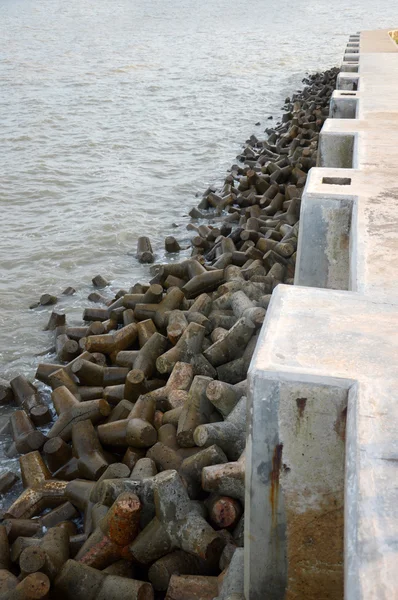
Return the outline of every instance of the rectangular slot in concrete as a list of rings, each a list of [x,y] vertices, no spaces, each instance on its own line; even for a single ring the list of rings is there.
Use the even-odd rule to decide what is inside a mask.
[[[339,95],[344,96],[356,96],[356,93],[354,92],[341,92],[341,94]]]
[[[337,185],[351,185],[351,178],[328,177],[327,177],[323,177],[322,182],[322,184]]]

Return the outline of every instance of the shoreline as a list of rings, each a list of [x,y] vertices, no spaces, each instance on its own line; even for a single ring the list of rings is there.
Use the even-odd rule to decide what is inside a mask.
[[[62,314],[49,319],[56,336],[57,369],[45,364],[38,367],[37,378],[52,388],[52,400],[59,416],[48,432],[51,411],[23,377],[1,387],[2,401],[15,401],[19,409],[11,418],[16,455],[21,452],[21,471],[34,490],[56,474],[57,505],[71,504],[76,512],[60,521],[76,519],[79,511],[85,513],[84,533],[78,530],[62,544],[70,546],[80,563],[60,565],[49,579],[58,578],[54,590],[63,594],[73,578],[82,576],[86,565],[104,569],[116,562],[102,551],[97,531],[121,551],[113,556],[133,559],[140,565],[134,574],[130,563],[115,574],[152,582],[160,599],[166,582],[158,576],[160,571],[185,573],[193,578],[165,577],[183,598],[189,598],[189,586],[207,585],[209,598],[218,585],[214,578],[224,571],[235,554],[234,578],[240,571],[239,555],[243,542],[244,463],[246,395],[245,378],[273,289],[280,283],[293,284],[301,196],[309,169],[315,166],[319,131],[328,114],[328,106],[338,68],[308,78],[309,87],[290,98],[280,126],[267,129],[267,141],[252,135],[240,156],[241,162],[232,167],[221,190],[207,189],[200,203],[188,214],[201,225],[189,224],[196,234],[191,240],[192,256],[186,260],[154,266],[153,279],[147,284],[136,284],[129,290],[118,291],[110,306],[103,301],[101,280],[95,293],[101,309],[85,309],[87,327],[64,326]],[[121,508],[119,493],[128,494],[132,507],[127,522],[134,515],[142,530],[137,537],[137,527],[123,545],[111,536],[108,525]],[[38,508],[17,500],[6,510],[6,534],[15,540],[15,525],[9,520],[35,517]],[[91,511],[93,499],[111,508],[95,528]],[[169,544],[167,553],[155,546],[154,525],[159,536]],[[142,598],[152,598],[149,583],[141,583]],[[59,508],[54,508],[54,521],[65,515]],[[76,478],[87,480],[77,491]],[[55,507],[46,500],[40,509]],[[168,517],[179,512],[180,516],[174,521]],[[42,536],[45,517],[39,523]],[[152,252],[146,241],[144,251]]]

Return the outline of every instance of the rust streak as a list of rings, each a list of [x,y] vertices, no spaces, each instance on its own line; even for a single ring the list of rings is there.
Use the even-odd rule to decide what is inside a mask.
[[[277,507],[278,503],[279,487],[279,477],[282,461],[282,454],[283,444],[277,444],[274,449],[272,461],[272,469],[270,475],[271,486],[270,491],[270,500],[272,512],[272,517],[273,525],[276,526]]]
[[[343,409],[343,410],[338,416],[334,424],[334,430],[343,442],[345,442],[346,425],[347,417],[347,407]]]
[[[302,418],[304,414],[305,409],[307,400],[307,398],[296,398],[296,402],[298,409],[299,413],[299,417]]]

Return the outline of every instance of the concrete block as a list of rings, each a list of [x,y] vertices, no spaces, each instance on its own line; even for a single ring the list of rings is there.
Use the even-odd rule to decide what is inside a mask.
[[[354,91],[359,89],[359,75],[353,73],[341,72],[337,77],[337,82],[336,86],[338,90],[350,90]],[[359,59],[359,54],[345,54],[344,59],[345,62],[356,63]]]
[[[347,61],[343,61],[341,67],[341,72],[357,73],[359,69],[359,65],[357,62],[353,62],[348,60]]]
[[[389,301],[394,297],[398,297],[398,278],[394,275],[398,257],[398,239],[396,233],[398,226],[398,219],[396,207],[396,170],[393,165],[398,165],[398,151],[390,143],[392,133],[398,129],[398,109],[388,121],[384,112],[382,119],[366,119],[373,107],[379,117],[384,105],[381,100],[375,105],[370,104],[362,92],[358,119],[327,119],[320,136],[318,164],[322,167],[311,170],[302,198],[300,221],[300,236],[297,253],[296,284],[337,289],[348,289]]]
[[[356,260],[359,258],[357,253],[353,256],[357,234],[353,220],[354,205],[357,204],[360,173],[351,169],[327,169],[317,168],[311,170],[303,195],[301,205],[300,234],[298,246],[295,279],[297,285],[347,290],[354,285]],[[355,271],[351,273],[350,264],[351,262]]]
[[[340,119],[353,119],[357,117],[358,105],[360,97],[360,92],[354,91],[349,91],[335,90],[332,95],[330,106],[330,117]]]
[[[398,504],[396,500],[396,458],[398,454],[398,308],[395,304],[380,303],[355,293],[279,285],[274,292],[249,373],[245,537],[245,596],[251,600],[304,598],[308,600],[324,598],[341,599],[345,588],[345,598],[352,600],[393,598],[398,588],[398,552],[395,533],[398,529]],[[343,557],[343,521],[345,525],[345,557]]]
[[[338,119],[328,119],[325,123],[319,138],[317,167],[342,168],[355,168],[355,160],[357,153],[358,124],[356,120]]]

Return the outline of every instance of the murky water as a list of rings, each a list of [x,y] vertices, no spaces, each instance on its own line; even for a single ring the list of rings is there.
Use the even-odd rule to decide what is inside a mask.
[[[262,133],[269,115],[278,116],[285,97],[298,88],[305,71],[321,70],[339,63],[348,35],[360,29],[396,26],[398,1],[380,0],[281,2],[266,0],[202,0],[67,0],[0,0],[0,93],[1,115],[0,140],[0,197],[1,219],[0,252],[0,376],[7,378],[23,373],[33,377],[38,353],[52,345],[51,335],[43,331],[50,310],[28,310],[28,306],[44,292],[59,294],[68,284],[77,288],[77,295],[61,300],[72,322],[79,323],[92,276],[102,272],[116,289],[146,278],[146,270],[128,252],[135,249],[138,234],[149,234],[161,260],[164,236],[173,233],[180,241],[188,238],[186,213],[195,203],[195,192],[202,192],[209,183],[217,183],[234,160],[242,142],[253,132]]]

